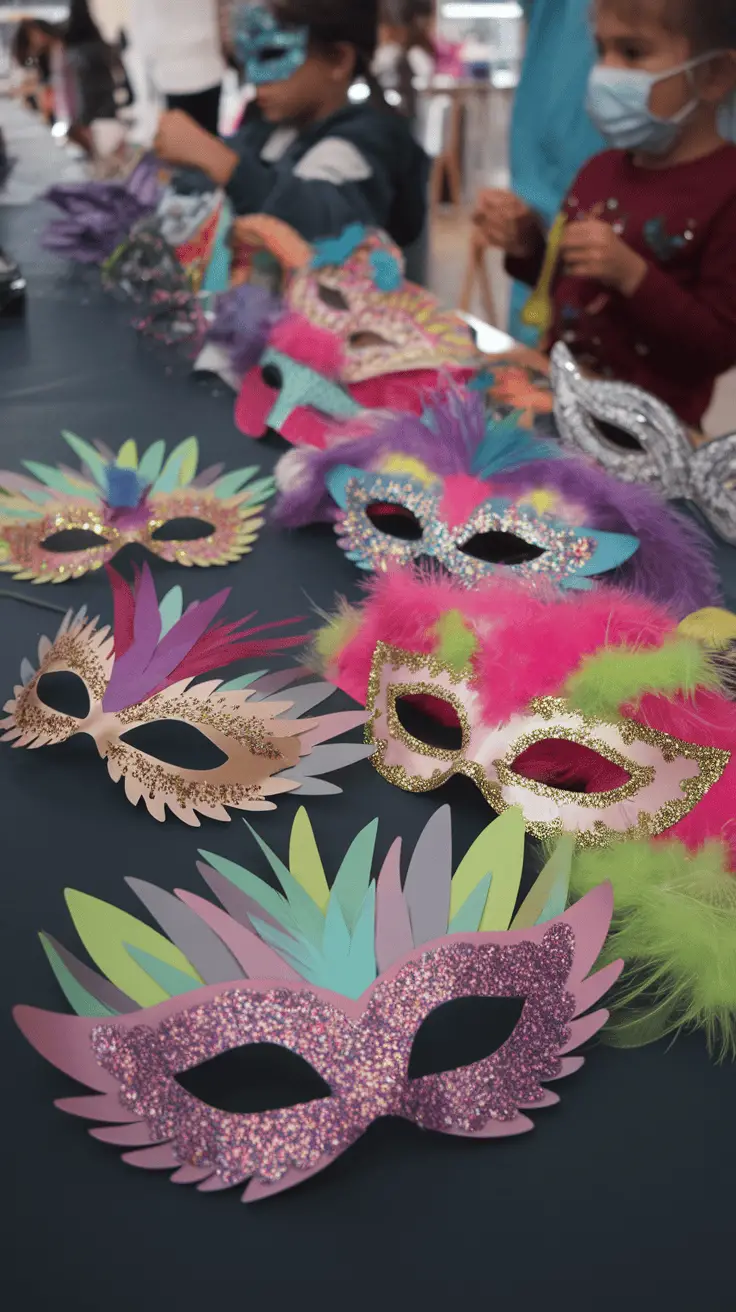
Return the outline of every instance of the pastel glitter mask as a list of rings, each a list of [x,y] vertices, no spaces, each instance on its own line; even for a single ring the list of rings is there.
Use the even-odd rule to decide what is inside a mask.
[[[62,436],[83,465],[79,471],[29,460],[22,461],[31,476],[0,470],[0,568],[20,579],[56,583],[79,577],[108,563],[125,544],[137,543],[164,560],[186,566],[223,565],[237,560],[250,551],[263,524],[262,509],[275,487],[270,477],[259,478],[257,465],[224,474],[221,464],[200,471],[197,439],[186,439],[167,456],[164,441],[157,441],[139,456],[135,442],[127,441],[116,455],[102,444],[93,446],[67,431]]]
[[[316,649],[332,679],[369,709],[366,739],[377,748],[373,763],[386,780],[414,793],[435,790],[457,773],[471,777],[496,812],[517,804],[522,808],[528,831],[541,838],[571,831],[581,847],[596,847],[618,840],[670,834],[693,846],[730,832],[735,769],[736,707],[719,692],[713,666],[699,643],[678,634],[667,612],[616,592],[546,596],[511,583],[488,583],[466,593],[455,584],[405,576],[404,572],[377,581],[363,613],[346,609],[315,640]]]
[[[287,28],[281,27],[273,14],[263,5],[246,3],[237,8],[234,18],[234,30],[236,49],[243,65],[246,82],[253,86],[266,85],[286,80],[305,63],[308,53],[309,30],[306,26]]]
[[[559,1097],[544,1086],[579,1069],[584,1059],[569,1055],[603,1026],[608,1012],[591,1009],[616,979],[621,962],[590,975],[611,922],[611,891],[601,887],[564,913],[571,849],[559,850],[515,915],[523,848],[523,826],[512,814],[486,829],[453,875],[448,809],[432,817],[412,856],[402,890],[398,839],[375,882],[371,878],[376,823],[356,836],[330,889],[308,819],[303,811],[294,820],[289,868],[258,838],[282,893],[235,864],[210,856],[200,869],[226,910],[191,893],[170,895],[138,879],[128,881],[167,935],[94,898],[69,891],[66,900],[78,931],[101,976],[43,934],[42,943],[76,1017],[18,1006],[14,1018],[27,1038],[47,1059],[95,1092],[59,1102],[62,1110],[104,1123],[92,1136],[125,1149],[124,1161],[149,1169],[169,1169],[174,1180],[210,1193],[249,1182],[242,1198],[251,1202],[301,1183],[334,1161],[378,1118],[397,1115],[429,1130],[476,1138],[507,1137],[533,1128],[527,1112],[555,1104]],[[192,1080],[205,1075],[207,1063],[264,1043],[297,1056],[323,1088],[297,1102],[274,1091],[265,1110],[233,1112],[195,1095]],[[447,1022],[468,998],[491,1007],[498,998],[518,1000],[520,1017],[507,1039],[481,1059],[434,1049],[430,1019],[442,1007]],[[431,1073],[416,1073],[423,1042],[429,1050]]]
[[[336,335],[344,345],[343,380],[350,385],[388,374],[421,370],[471,370],[478,364],[478,356],[469,327],[453,312],[444,310],[434,295],[405,279],[403,255],[384,233],[353,224],[340,237],[316,244],[311,267],[298,270],[287,286],[287,305],[315,326]]]
[[[132,588],[110,570],[114,602],[114,631],[86,618],[86,610],[66,616],[54,642],[41,638],[37,670],[26,660],[21,667],[22,682],[4,708],[8,715],[0,724],[3,741],[34,748],[66,742],[76,734],[90,734],[115,783],[124,778],[126,798],[135,806],[140,800],[157,820],[165,821],[167,810],[192,827],[200,825],[199,815],[227,822],[229,809],[272,810],[275,804],[268,799],[299,788],[309,794],[341,791],[320,777],[370,754],[371,748],[351,744],[319,746],[364,722],[364,713],[344,712],[302,719],[334,690],[323,683],[290,689],[301,670],[268,676],[248,675],[225,684],[219,679],[193,684],[194,677],[248,656],[261,656],[302,643],[303,637],[254,638],[265,629],[294,621],[243,630],[243,622],[213,624],[229,593],[228,589],[183,611],[181,589],[173,588],[158,606],[152,576],[146,566]],[[190,745],[217,763],[188,769],[168,758],[154,735],[171,729],[171,721],[187,726]],[[58,675],[72,682],[86,709],[70,714],[69,694],[60,697]]]
[[[582,374],[565,344],[557,343],[552,352],[552,376],[555,393],[555,416],[562,438],[598,461],[612,474],[627,482],[645,482],[660,491],[666,498],[691,500],[707,518],[715,531],[728,542],[736,544],[736,433],[709,441],[694,450],[686,428],[668,406],[643,390],[628,384],[587,380]]]
[[[340,546],[360,569],[377,571],[423,559],[435,561],[469,586],[497,572],[539,580],[546,579],[564,588],[589,589],[593,580],[622,583],[667,604],[680,616],[720,600],[719,584],[707,535],[645,488],[624,486],[588,462],[567,456],[558,442],[545,442],[521,429],[518,413],[496,424],[486,417],[479,395],[450,386],[426,396],[423,418],[399,414],[364,415],[358,423],[341,425],[327,450],[301,449],[285,453],[275,468],[278,495],[272,518],[288,529],[320,521],[333,522]]]

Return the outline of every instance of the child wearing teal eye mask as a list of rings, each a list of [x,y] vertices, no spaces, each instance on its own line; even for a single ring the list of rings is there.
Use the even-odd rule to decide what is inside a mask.
[[[377,37],[377,0],[351,4],[343,0],[253,0],[235,10],[235,46],[247,83],[255,87],[255,99],[249,106],[238,134],[226,144],[200,129],[184,114],[173,112],[162,116],[156,141],[157,154],[171,163],[199,168],[227,192],[237,214],[268,213],[288,223],[308,241],[335,235],[355,221],[386,230],[402,248],[414,242],[424,227],[428,160],[413,138],[408,124],[389,110],[369,72]],[[362,78],[365,97],[352,103],[349,88]]]
[[[540,221],[530,208],[509,193],[487,192],[480,197],[476,221],[489,243],[507,251],[506,269],[514,278],[536,287],[546,263],[546,277],[534,302],[537,312],[545,311],[548,322],[547,347],[563,339],[582,365],[591,373],[639,385],[668,403],[692,428],[700,426],[718,376],[736,364],[736,144],[729,139],[736,84],[736,3],[732,0],[595,0],[592,16],[599,59],[588,80],[588,117],[613,148],[593,157],[578,175],[566,199],[550,252]]]

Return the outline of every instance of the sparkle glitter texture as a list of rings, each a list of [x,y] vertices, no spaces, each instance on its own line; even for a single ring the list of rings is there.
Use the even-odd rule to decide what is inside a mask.
[[[625,482],[646,482],[668,498],[693,500],[724,540],[736,544],[736,434],[710,440],[694,450],[684,425],[668,406],[639,388],[623,383],[585,379],[565,343],[558,343],[551,354],[551,373],[555,394],[555,416],[562,438],[605,467],[608,472]],[[607,437],[595,421],[608,423],[631,435],[639,443],[640,450],[623,449]]]
[[[463,525],[450,528],[441,517],[442,484],[424,489],[411,478],[376,476],[366,485],[357,478],[349,480],[347,486],[348,508],[334,523],[339,545],[360,568],[379,570],[391,565],[405,565],[419,557],[433,557],[469,587],[503,568],[522,578],[545,577],[560,585],[590,586],[583,577],[596,551],[597,539],[594,530],[587,534],[558,521],[536,515],[531,507],[498,498],[491,499],[479,507]],[[510,565],[490,563],[469,554],[464,548],[475,537],[489,532],[510,535],[541,549],[543,554],[531,561]],[[380,528],[380,515],[373,522],[367,512],[372,505],[388,512],[393,508],[410,512],[421,530],[419,539],[408,541],[393,536]]]
[[[506,725],[492,726],[485,723],[476,694],[472,667],[461,674],[434,657],[377,643],[368,684],[366,739],[377,749],[372,763],[387,781],[411,792],[433,791],[456,773],[471,777],[497,813],[516,805],[523,809],[527,831],[544,840],[566,832],[576,833],[579,847],[606,847],[614,840],[652,837],[664,833],[691,812],[712,786],[720,780],[730,760],[730,751],[685,742],[629,719],[612,723],[574,711],[563,698],[533,698],[525,713],[513,716]],[[563,740],[588,748],[629,773],[628,782],[607,792],[572,792],[515,773],[516,760],[532,745]],[[398,699],[409,696],[432,697],[447,702],[455,712],[462,730],[462,747],[455,751],[428,746],[404,729],[397,712]]]
[[[95,1026],[90,1039],[96,1061],[120,1084],[122,1105],[146,1121],[151,1143],[170,1143],[178,1163],[213,1170],[227,1187],[254,1178],[269,1184],[278,1181],[290,1170],[305,1172],[342,1152],[378,1118],[395,1114],[442,1133],[491,1134],[493,1121],[513,1126],[521,1110],[544,1101],[543,1083],[563,1074],[561,1054],[568,1044],[576,1001],[565,989],[574,962],[574,936],[570,925],[554,924],[539,944],[525,942],[506,947],[450,941],[422,954],[372,990],[363,1014],[355,1022],[345,1015],[336,996],[331,1002],[307,990],[250,992],[235,989],[167,1020],[155,1029],[143,1024],[126,1031],[114,1025]],[[220,1111],[200,1102],[177,1083],[176,1076],[222,1053],[252,1043],[275,1043],[303,1056],[331,1087],[332,1097],[276,1111],[239,1115]],[[519,997],[525,1000],[522,1015],[511,1037],[493,1055],[470,1066],[409,1081],[408,1070],[413,1042],[423,1021],[437,1006],[459,997]]]

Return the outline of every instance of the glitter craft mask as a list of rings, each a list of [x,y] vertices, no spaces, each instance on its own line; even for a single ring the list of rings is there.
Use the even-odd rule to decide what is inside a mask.
[[[342,341],[344,350],[343,381],[351,385],[385,375],[420,370],[472,370],[480,360],[469,328],[454,312],[443,310],[438,300],[428,291],[405,280],[403,258],[399,250],[384,233],[355,224],[340,237],[317,245],[311,266],[297,271],[287,287],[287,305],[315,326],[334,334]]]
[[[320,776],[371,754],[371,748],[346,744],[315,748],[365,721],[364,713],[345,712],[301,719],[334,690],[324,683],[289,689],[301,671],[262,677],[251,675],[223,684],[219,679],[193,684],[194,677],[248,656],[261,656],[302,643],[303,637],[254,638],[265,629],[294,621],[242,630],[241,624],[212,624],[229,594],[229,589],[183,610],[181,589],[173,588],[158,606],[151,573],[146,566],[132,588],[110,569],[115,614],[113,631],[86,619],[86,610],[66,616],[54,642],[40,638],[38,669],[23,661],[20,684],[4,708],[8,715],[0,724],[2,740],[20,748],[64,743],[76,734],[90,734],[115,783],[124,778],[126,798],[135,806],[141,800],[154,818],[165,821],[167,808],[187,825],[199,826],[199,816],[229,821],[228,807],[244,810],[274,810],[269,798],[301,787],[305,792],[340,792]],[[201,748],[224,759],[210,768],[183,768],[156,754],[133,740],[173,720],[188,726]],[[86,715],[51,709],[58,698],[51,675],[72,675],[88,703]],[[283,697],[272,701],[272,694],[283,690]]]
[[[555,416],[562,438],[595,459],[617,478],[627,482],[645,482],[670,499],[688,499],[698,507],[721,538],[736,545],[736,433],[710,440],[694,450],[685,427],[667,405],[639,388],[628,384],[585,379],[564,343],[557,343],[552,352],[552,379],[555,392]]]
[[[36,583],[64,581],[81,576],[109,562],[123,546],[135,542],[166,561],[187,566],[222,565],[236,561],[251,550],[264,521],[261,513],[275,486],[270,477],[253,480],[258,471],[257,465],[225,474],[221,465],[198,471],[198,443],[194,437],[183,442],[166,457],[165,443],[159,440],[139,456],[135,442],[126,441],[116,456],[102,444],[92,446],[69,432],[62,435],[82,463],[81,471],[23,460],[32,477],[0,470],[0,569]]]
[[[719,692],[714,668],[700,644],[679,634],[668,612],[612,589],[581,595],[534,591],[519,584],[492,581],[467,592],[451,581],[422,579],[404,571],[377,579],[363,612],[346,609],[315,638],[315,651],[334,681],[371,712],[365,736],[377,748],[373,764],[388,781],[415,793],[433,790],[457,773],[472,777],[494,810],[521,805],[528,830],[542,839],[566,831],[576,833],[580,847],[599,847],[621,838],[676,837],[692,848],[709,838],[733,836],[732,803],[736,781],[736,707]]]
[[[309,31],[306,26],[287,28],[280,26],[274,15],[264,5],[247,3],[238,7],[235,13],[234,31],[236,48],[244,69],[245,81],[252,86],[266,85],[286,80],[304,64],[308,55]]]
[[[98,975],[45,935],[41,942],[77,1017],[18,1007],[14,1017],[27,1039],[52,1063],[96,1092],[58,1104],[66,1111],[105,1123],[93,1136],[126,1149],[125,1161],[141,1167],[173,1170],[172,1180],[210,1192],[249,1183],[242,1198],[252,1202],[300,1183],[329,1165],[381,1117],[398,1116],[437,1132],[477,1138],[508,1137],[533,1128],[525,1112],[553,1105],[559,1097],[544,1086],[579,1069],[584,1059],[570,1055],[605,1024],[606,1010],[589,1011],[618,977],[620,961],[591,976],[613,912],[610,890],[601,887],[564,913],[571,849],[563,842],[514,916],[523,860],[523,822],[513,812],[488,826],[452,876],[450,814],[446,807],[430,820],[413,853],[402,890],[399,839],[392,846],[377,881],[371,879],[376,822],[357,835],[329,889],[307,814],[299,812],[291,834],[290,869],[256,836],[285,896],[239,866],[206,853],[201,871],[227,911],[189,892],[172,896],[140,880],[127,881],[168,936],[92,897],[68,892],[69,909],[86,948],[104,974]],[[257,1044],[286,1049],[320,1077],[327,1090],[297,1103],[274,1092],[270,1109],[235,1114],[189,1092],[188,1076],[203,1076],[207,1061]],[[427,1019],[439,1008],[460,1008],[469,999],[518,999],[520,1017],[504,1043],[487,1042],[483,1059],[432,1049],[432,1074],[415,1073]]]
[[[377,571],[423,559],[433,560],[469,586],[496,573],[550,581],[565,588],[590,589],[594,581],[623,583],[671,606],[679,617],[719,600],[720,592],[708,536],[646,489],[624,487],[601,470],[578,459],[567,459],[559,443],[545,443],[520,429],[516,415],[496,424],[486,418],[479,395],[450,387],[427,397],[423,419],[405,415],[362,416],[360,433],[342,425],[326,451],[301,448],[284,454],[274,470],[279,492],[273,519],[289,529],[324,520],[333,522],[340,546],[360,569]]]

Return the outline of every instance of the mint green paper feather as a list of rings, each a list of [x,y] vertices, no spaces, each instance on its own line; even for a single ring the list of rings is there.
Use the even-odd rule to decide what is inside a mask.
[[[368,890],[371,876],[378,825],[376,818],[362,829],[352,841],[346,853],[331,889],[330,904],[336,900],[341,908],[345,923],[349,931],[353,932]]]
[[[215,870],[254,900],[271,916],[289,932],[298,935],[296,922],[286,898],[251,872],[231,861],[201,849],[199,855]]]
[[[298,931],[317,946],[321,943],[324,927],[324,918],[323,913],[303,887],[291,874],[287,867],[250,825],[244,821],[270,865],[273,872],[279,881],[286,895],[290,909]]]
[[[55,467],[31,460],[23,460],[23,464],[32,474],[49,488],[66,495],[72,495],[83,500],[88,500],[96,504],[99,500],[99,495],[90,489],[81,487],[70,481],[63,472]]]
[[[51,489],[43,487],[26,487],[21,494],[8,494],[11,495],[21,495],[26,499],[35,504],[43,506],[55,499]],[[18,511],[19,514],[25,514],[25,511]],[[9,511],[3,513],[14,513]]]
[[[44,518],[45,511],[41,510],[10,508],[4,507],[0,498],[0,518],[4,520],[11,519],[20,519],[24,521],[30,521]]]
[[[322,957],[327,960],[338,962],[347,958],[350,950],[350,933],[347,925],[338,899],[334,897],[330,900],[324,920],[324,930],[322,942]]]
[[[149,447],[140,459],[138,466],[139,478],[143,484],[150,487],[161,474],[166,448],[164,440],[158,440]]]
[[[348,961],[349,987],[345,995],[352,998],[359,998],[378,976],[375,949],[376,882],[372,881],[369,887],[352,936]]]
[[[247,688],[253,683],[269,672],[266,670],[260,670],[222,684],[218,690],[219,692],[234,691],[239,691]]]
[[[258,473],[259,467],[254,465],[246,468],[234,471],[221,477],[211,488],[219,499],[224,499],[234,496],[247,484],[254,474]]]
[[[76,980],[44,934],[40,933],[39,937],[43,948],[57,981],[67,1000],[77,1015],[92,1017],[114,1017],[117,1013],[100,1002]]]
[[[197,438],[190,437],[178,445],[171,453],[151,489],[151,494],[169,493],[179,487],[189,484],[195,476],[199,455]]]
[[[95,481],[103,491],[107,492],[107,465],[104,459],[94,447],[74,434],[65,430],[61,435],[82,462],[86,465]]]
[[[268,945],[272,947],[284,958],[288,957],[292,963],[296,965],[300,972],[302,967],[312,967],[317,959],[317,953],[313,945],[303,937],[296,938],[269,923],[253,916],[251,922],[256,932]]]
[[[473,933],[478,931],[481,919],[484,911],[492,877],[490,871],[476,886],[460,907],[456,914],[449,922],[448,934],[467,933]]]
[[[562,835],[511,923],[511,930],[527,929],[555,918],[563,913],[567,904],[575,844],[575,838],[571,835]]]
[[[124,947],[134,960],[170,998],[189,992],[197,991],[202,987],[201,982],[197,980],[146,952],[125,942]]]
[[[180,585],[175,585],[163,598],[159,605],[159,612],[161,620],[161,637],[165,636],[182,617],[183,609],[183,593]]]

